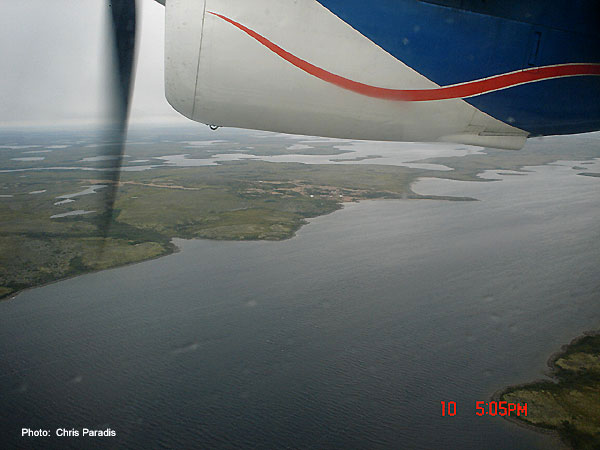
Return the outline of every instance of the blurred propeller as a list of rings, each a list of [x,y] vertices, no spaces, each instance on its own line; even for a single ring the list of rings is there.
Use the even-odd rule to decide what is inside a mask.
[[[134,78],[136,33],[136,0],[111,0],[109,4],[111,9],[110,16],[110,23],[112,38],[113,65],[115,73],[111,96],[111,108],[112,118],[106,138],[106,144],[101,147],[101,159],[107,162],[106,178],[109,182],[107,188],[102,191],[104,207],[100,217],[99,228],[103,236],[107,237],[113,220],[115,199],[117,194],[124,151],[130,102]]]

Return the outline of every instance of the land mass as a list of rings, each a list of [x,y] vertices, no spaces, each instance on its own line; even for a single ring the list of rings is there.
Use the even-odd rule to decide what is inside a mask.
[[[470,198],[417,195],[410,188],[412,182],[429,172],[393,166],[317,165],[241,161],[206,167],[181,168],[169,167],[139,172],[123,172],[119,187],[114,216],[108,237],[105,241],[99,230],[99,201],[103,187],[96,188],[96,193],[72,196],[92,186],[105,186],[110,182],[102,178],[102,173],[76,170],[62,171],[9,172],[2,175],[2,191],[11,193],[0,200],[0,298],[13,296],[21,290],[81,274],[146,260],[172,253],[177,248],[170,242],[174,238],[200,238],[224,240],[280,240],[290,238],[310,218],[330,213],[341,208],[343,203],[369,199],[414,199],[475,200]]]
[[[129,136],[135,141],[126,148],[127,162],[121,178],[109,235],[105,240],[99,230],[102,187],[96,189],[97,193],[81,194],[91,186],[109,184],[100,171],[90,171],[90,164],[101,170],[106,167],[107,161],[94,156],[98,150],[94,140],[55,135],[57,145],[39,151],[44,136],[21,138],[16,135],[5,138],[20,144],[5,146],[0,155],[4,171],[0,180],[0,298],[14,297],[21,290],[77,275],[155,258],[176,251],[172,238],[200,238],[224,240],[280,240],[292,237],[309,219],[339,210],[344,203],[370,199],[424,199],[469,201],[473,198],[418,195],[410,187],[419,178],[430,177],[468,181],[486,181],[477,176],[485,170],[521,171],[524,166],[546,164],[560,160],[588,160],[599,156],[596,138],[579,138],[577,146],[569,145],[567,138],[555,138],[566,145],[548,145],[543,141],[532,140],[526,148],[518,152],[487,149],[467,156],[438,158],[422,161],[450,167],[449,171],[429,170],[387,165],[273,163],[255,160],[230,161],[210,166],[178,167],[166,165],[160,156],[188,153],[191,159],[209,159],[216,153],[241,152],[257,155],[316,154],[333,155],[352,152],[335,147],[336,142],[310,140],[289,146],[282,145],[282,137],[248,136],[234,133],[225,141],[194,141],[193,134],[177,137],[178,142],[169,134],[159,135],[148,142],[145,134]],[[35,162],[17,161],[24,151],[26,155],[38,155]],[[359,161],[378,156],[370,154],[337,160]]]
[[[600,448],[600,333],[591,333],[576,339],[550,358],[548,363],[553,380],[544,380],[511,387],[496,395],[495,399],[514,403],[527,404],[527,415],[510,418],[519,422],[546,430],[552,430],[558,433],[564,442],[573,448],[589,450]]]

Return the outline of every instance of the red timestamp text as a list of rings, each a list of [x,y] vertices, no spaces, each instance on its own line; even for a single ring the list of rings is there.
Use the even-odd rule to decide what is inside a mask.
[[[477,401],[475,404],[475,414],[479,416],[483,416],[487,415],[492,416],[527,416],[528,409],[527,407],[527,403],[522,404],[518,403],[510,403],[506,401],[491,401],[487,402],[483,401]],[[441,416],[457,416],[457,404],[453,401],[441,401]]]
[[[518,403],[510,403],[506,401],[492,401],[488,402],[480,401],[476,401],[476,414],[480,416],[488,415],[493,416],[499,415],[500,416],[527,416],[527,403],[522,404]]]

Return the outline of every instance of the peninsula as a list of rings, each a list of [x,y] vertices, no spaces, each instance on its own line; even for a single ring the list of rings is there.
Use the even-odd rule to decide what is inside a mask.
[[[574,449],[589,450],[600,448],[600,333],[590,333],[576,339],[550,358],[548,364],[551,369],[553,380],[545,380],[507,388],[495,397],[510,403],[528,404],[528,414],[510,418],[515,421],[543,429],[556,431],[563,441]]]

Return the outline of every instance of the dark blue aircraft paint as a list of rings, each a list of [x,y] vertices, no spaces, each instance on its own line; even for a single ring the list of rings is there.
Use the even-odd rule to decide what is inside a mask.
[[[369,2],[357,0],[317,0],[325,7],[389,53],[439,85],[455,84],[531,67],[570,63],[600,63],[600,2],[593,0],[566,1],[562,0],[540,0],[519,2],[471,0],[376,0]],[[600,129],[600,76],[578,76],[533,83],[466,99],[473,106],[500,120],[527,131],[533,135],[568,134]]]

